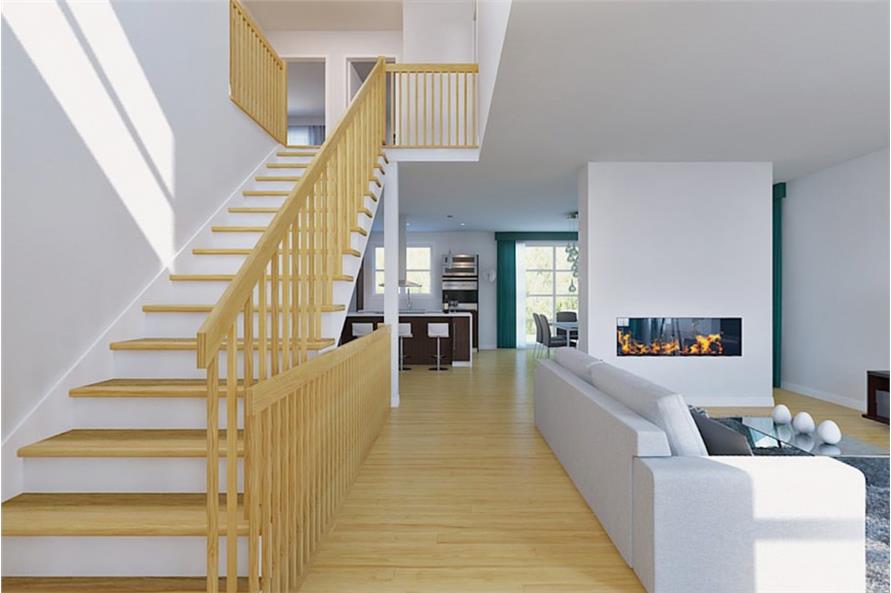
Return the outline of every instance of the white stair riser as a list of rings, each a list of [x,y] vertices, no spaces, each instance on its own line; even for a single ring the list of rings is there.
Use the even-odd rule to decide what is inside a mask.
[[[74,406],[75,426],[85,429],[151,429],[155,428],[174,429],[185,429],[204,428],[206,424],[206,400],[202,398],[154,398],[132,397],[84,398],[76,398]],[[226,397],[219,399],[221,424],[225,419]],[[243,426],[242,417],[243,412],[242,399],[239,397],[238,406],[239,411],[238,422],[239,426]]]
[[[227,274],[234,274],[238,272],[247,256],[231,254],[219,255],[194,255],[177,264],[175,272],[179,274],[214,274],[218,273]],[[359,258],[352,254],[341,254],[342,265],[346,266],[354,261],[358,262]],[[358,269],[357,265],[350,269]]]
[[[75,536],[55,537],[16,537],[4,536],[2,540],[2,554],[3,576],[206,576],[206,537],[81,537]],[[239,574],[247,574],[247,539],[240,537],[238,558]],[[225,571],[226,546],[222,537],[219,545],[221,573]]]
[[[116,370],[119,376],[150,378],[165,378],[169,377],[188,378],[206,378],[206,372],[196,366],[197,357],[194,351],[116,351],[114,357]],[[220,376],[225,378],[228,372],[225,350],[220,355]],[[238,367],[238,377],[242,376],[242,351],[237,353]],[[254,361],[255,375],[259,365],[259,354],[254,351]],[[316,352],[309,352],[309,358],[315,357]],[[270,355],[266,360],[272,360]]]
[[[206,492],[206,460],[202,458],[26,458],[24,462],[24,482],[28,492],[75,493],[105,492],[128,493],[197,493]],[[220,489],[225,492],[226,482],[226,462],[224,458],[220,463]],[[243,487],[242,462],[238,459],[238,489]]]
[[[293,156],[282,156],[274,155],[272,159],[268,162],[285,163],[310,163],[314,156],[301,156],[297,157]],[[295,149],[290,152],[309,152],[303,150]]]
[[[254,181],[249,189],[251,190],[272,191],[290,191],[296,186],[298,182],[292,181]],[[264,170],[260,172],[260,176],[267,177],[282,177],[301,176],[303,171],[285,170]]]
[[[207,313],[146,313],[145,337],[193,336],[207,317]],[[327,338],[335,338],[339,336],[340,326],[336,325],[337,319],[330,313],[321,313],[320,337]],[[259,336],[259,313],[254,313],[254,337]],[[266,316],[267,320],[267,327],[271,327],[272,321],[272,315],[270,311]],[[243,322],[239,322],[238,335],[243,338]]]

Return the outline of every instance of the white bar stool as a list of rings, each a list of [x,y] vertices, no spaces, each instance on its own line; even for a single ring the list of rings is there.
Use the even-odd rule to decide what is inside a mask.
[[[428,337],[436,339],[437,348],[437,352],[435,356],[436,360],[436,367],[432,367],[428,370],[437,371],[445,371],[449,368],[442,367],[441,363],[443,356],[441,353],[441,340],[444,338],[449,338],[449,323],[427,323],[427,329]]]
[[[403,340],[406,338],[413,338],[411,323],[399,323],[398,329],[399,345],[400,371],[410,371],[411,369],[405,366],[404,362],[406,357],[403,353]]]
[[[374,329],[373,327],[373,323],[352,323],[352,337],[357,338],[373,333]]]

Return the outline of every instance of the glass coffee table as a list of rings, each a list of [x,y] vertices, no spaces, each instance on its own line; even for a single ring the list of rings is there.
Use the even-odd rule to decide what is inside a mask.
[[[836,444],[823,443],[815,433],[811,435],[796,433],[791,425],[776,425],[771,417],[763,417],[746,416],[732,419],[740,424],[742,429],[746,432],[753,449],[776,449],[791,448],[809,455],[837,457],[889,457],[888,451],[867,443],[845,436]]]

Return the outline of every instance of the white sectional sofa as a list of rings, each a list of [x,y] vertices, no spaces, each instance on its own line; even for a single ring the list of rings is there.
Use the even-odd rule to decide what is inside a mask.
[[[624,558],[649,593],[863,593],[865,589],[864,515],[865,511],[865,482],[861,472],[836,460],[822,457],[710,457],[681,395],[570,348],[556,350],[554,360],[542,361],[535,370],[534,403],[536,425]]]

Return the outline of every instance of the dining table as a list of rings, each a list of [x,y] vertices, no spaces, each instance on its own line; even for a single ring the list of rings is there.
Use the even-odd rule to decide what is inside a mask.
[[[579,321],[554,321],[553,324],[555,328],[560,330],[564,330],[570,338],[570,343],[574,335],[576,341],[576,346],[578,349],[578,333]]]

